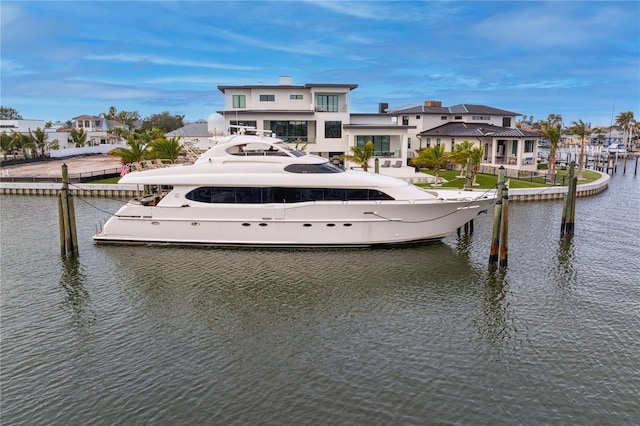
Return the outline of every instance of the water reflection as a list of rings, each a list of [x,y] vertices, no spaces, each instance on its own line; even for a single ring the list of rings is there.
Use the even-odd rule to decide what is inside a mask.
[[[575,255],[573,235],[565,235],[560,238],[556,252],[556,264],[554,265],[553,272],[556,278],[555,281],[564,288],[567,289],[571,288],[577,281],[577,272],[574,265],[575,261]]]
[[[160,247],[102,247],[118,272],[117,280],[134,299],[154,311],[176,310],[176,315],[200,315],[214,322],[233,319],[249,322],[286,320],[315,311],[338,309],[347,305],[356,305],[365,300],[396,302],[399,297],[405,303],[419,303],[425,292],[430,291],[455,294],[470,290],[464,285],[475,270],[466,258],[457,254],[447,245],[439,243],[413,247],[365,250],[358,249],[312,250],[258,250],[200,249]]]
[[[82,329],[91,323],[95,321],[95,316],[89,311],[88,306],[90,299],[90,294],[85,290],[86,275],[77,256],[61,256],[62,273],[60,279],[60,284],[64,291],[64,300],[60,303],[63,307],[71,312],[71,322],[77,329]]]
[[[498,358],[515,351],[528,341],[528,335],[520,328],[515,310],[511,305],[510,300],[512,296],[506,270],[501,269],[489,271],[485,277],[484,282],[480,283],[482,287],[481,306],[481,317],[478,321],[478,330],[483,339],[491,345],[497,352]]]

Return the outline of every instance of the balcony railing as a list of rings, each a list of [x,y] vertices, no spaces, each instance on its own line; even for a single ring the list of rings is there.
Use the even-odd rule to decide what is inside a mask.
[[[398,158],[402,155],[401,154],[399,150],[395,150],[397,151],[374,151],[372,155],[373,157],[390,158]]]

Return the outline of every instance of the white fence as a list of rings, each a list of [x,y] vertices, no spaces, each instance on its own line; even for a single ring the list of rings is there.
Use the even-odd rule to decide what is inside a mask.
[[[105,154],[116,148],[121,147],[125,148],[129,147],[125,144],[105,144],[96,146],[73,148],[69,148],[57,150],[50,150],[50,158],[59,158],[92,154]]]

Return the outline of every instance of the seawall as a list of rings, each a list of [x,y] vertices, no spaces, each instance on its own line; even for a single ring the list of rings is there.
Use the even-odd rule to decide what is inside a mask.
[[[70,189],[73,194],[81,196],[111,197],[120,198],[132,198],[142,195],[142,188],[137,185],[111,184],[71,184]],[[62,183],[52,183],[0,182],[0,194],[29,195],[57,195],[62,187]],[[567,187],[548,187],[517,189],[509,189],[509,201],[532,201],[562,199],[568,191]],[[610,176],[601,172],[601,177],[596,181],[585,184],[578,184],[577,191],[577,197],[594,195],[606,190],[610,180]]]

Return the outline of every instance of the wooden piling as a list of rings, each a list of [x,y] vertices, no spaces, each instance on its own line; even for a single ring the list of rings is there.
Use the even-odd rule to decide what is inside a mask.
[[[499,260],[499,253],[502,217],[502,202],[504,182],[505,170],[503,166],[501,166],[498,171],[496,202],[494,208],[494,216],[492,237],[489,260],[489,268],[494,268]]]
[[[69,189],[68,169],[66,164],[62,164],[62,182],[63,186],[59,194],[59,199],[58,203],[59,209],[59,223],[61,235],[60,239],[62,255],[79,255],[75,218],[75,211],[72,198],[73,196]]]
[[[499,258],[499,266],[502,270],[507,267],[508,251],[508,186],[503,189],[502,207],[500,233]]]
[[[567,187],[567,193],[564,200],[562,215],[561,230],[561,235],[568,234],[573,234],[575,214],[575,199],[577,195],[577,177],[574,176],[575,172],[575,162],[570,163],[569,175],[569,179]]]
[[[63,210],[63,197],[62,192],[59,192],[57,197],[58,213],[60,244],[61,255],[66,255],[65,221]]]

